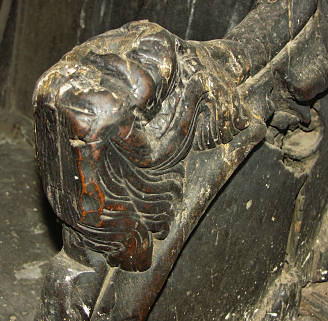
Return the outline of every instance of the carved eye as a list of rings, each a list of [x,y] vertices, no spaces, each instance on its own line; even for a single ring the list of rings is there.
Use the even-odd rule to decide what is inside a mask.
[[[182,43],[179,39],[176,39],[175,42],[176,53],[181,55],[185,54],[186,50],[185,46]]]

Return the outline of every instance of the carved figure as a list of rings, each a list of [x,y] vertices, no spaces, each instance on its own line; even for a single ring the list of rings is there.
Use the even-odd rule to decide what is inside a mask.
[[[309,101],[327,88],[327,44],[320,34],[320,28],[328,23],[323,18],[322,2],[303,0],[292,14],[287,0],[273,1],[260,1],[257,7],[223,39],[204,42],[184,41],[156,24],[145,21],[133,22],[98,36],[73,49],[39,79],[34,96],[37,154],[45,192],[55,212],[63,222],[64,249],[53,259],[46,281],[38,320],[144,320],[187,238],[215,195],[255,145],[265,138],[267,125],[275,111],[282,109],[299,117],[301,122],[309,122],[309,104],[298,105],[297,101]],[[301,77],[296,71],[303,68],[310,77]]]

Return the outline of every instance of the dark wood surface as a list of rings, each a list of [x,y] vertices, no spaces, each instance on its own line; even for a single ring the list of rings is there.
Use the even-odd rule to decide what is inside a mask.
[[[326,90],[328,65],[326,42],[320,31],[327,25],[325,2],[301,1],[292,9],[288,1],[261,1],[239,25],[230,31],[224,39],[202,42],[183,40],[156,24],[146,21],[134,22],[96,37],[73,49],[39,79],[34,95],[37,156],[45,192],[56,214],[63,222],[63,249],[54,259],[46,279],[39,318],[46,320],[70,319],[87,320],[144,320],[187,239],[213,198],[254,147],[264,139],[271,120],[277,112],[285,111],[288,126],[293,122],[293,128],[310,124],[310,108],[317,96]]]

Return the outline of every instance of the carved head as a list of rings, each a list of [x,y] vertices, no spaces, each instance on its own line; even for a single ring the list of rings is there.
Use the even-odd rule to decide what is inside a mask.
[[[201,102],[208,102],[209,93],[215,90],[228,90],[221,84],[217,84],[223,71],[218,69],[210,54],[198,43],[184,41],[158,25],[147,21],[128,24],[119,29],[108,32],[96,37],[77,47],[63,57],[61,61],[51,69],[40,79],[35,99],[37,103],[42,95],[42,102],[53,104],[65,112],[70,120],[74,139],[88,142],[113,140],[131,162],[141,167],[160,167],[170,163],[176,163],[184,156],[192,141],[197,117],[201,110]],[[44,88],[51,89],[43,96]],[[223,137],[223,142],[230,139]]]
[[[102,34],[73,49],[46,73],[39,80],[34,96],[36,112],[37,146],[45,190],[57,214],[67,223],[87,235],[90,242],[98,243],[107,237],[108,243],[94,246],[112,253],[119,253],[124,250],[131,259],[130,263],[122,262],[130,269],[145,269],[150,263],[152,244],[150,232],[159,238],[166,238],[181,192],[182,180],[163,177],[187,154],[193,142],[195,149],[213,148],[218,144],[228,142],[239,130],[247,126],[247,120],[238,108],[237,97],[225,71],[213,58],[210,47],[206,48],[200,43],[183,41],[158,25],[147,21],[128,24],[119,29]],[[137,264],[136,257],[143,262]]]

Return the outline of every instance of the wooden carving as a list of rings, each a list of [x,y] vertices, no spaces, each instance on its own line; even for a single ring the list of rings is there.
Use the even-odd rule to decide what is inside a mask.
[[[37,155],[45,192],[55,212],[63,222],[64,249],[53,259],[45,284],[38,320],[144,320],[187,238],[215,195],[255,145],[265,138],[267,126],[275,112],[282,109],[299,117],[299,121],[306,122],[310,104],[305,104],[327,88],[327,44],[319,29],[327,27],[325,1],[301,0],[292,15],[288,0],[261,1],[249,15],[223,39],[204,42],[182,40],[156,24],[145,21],[133,22],[98,36],[73,49],[39,79],[34,96]],[[303,77],[297,70],[303,70]]]

